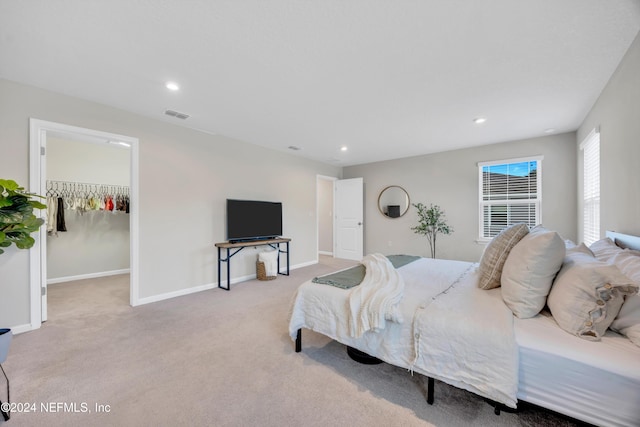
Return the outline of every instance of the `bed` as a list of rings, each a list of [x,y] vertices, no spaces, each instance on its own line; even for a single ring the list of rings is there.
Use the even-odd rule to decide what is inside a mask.
[[[592,424],[607,426],[640,426],[640,341],[598,325],[601,320],[619,313],[631,297],[638,299],[637,276],[617,288],[621,306],[611,308],[614,298],[606,301],[607,314],[590,315],[595,323],[593,331],[568,332],[565,319],[554,301],[572,299],[563,286],[575,270],[571,260],[582,257],[588,251],[609,269],[618,258],[609,247],[601,254],[563,240],[561,266],[551,275],[552,282],[542,303],[544,307],[534,316],[524,316],[510,303],[507,286],[481,289],[486,270],[481,263],[421,258],[387,269],[367,260],[366,267],[382,281],[393,282],[399,280],[405,285],[400,293],[396,287],[387,291],[389,300],[376,306],[375,316],[363,315],[366,301],[376,301],[375,293],[359,298],[355,306],[349,294],[369,285],[369,274],[356,286],[344,289],[330,283],[336,275],[323,283],[323,279],[305,282],[298,289],[291,305],[289,331],[298,352],[302,349],[302,329],[313,330],[370,356],[429,377],[427,402],[434,403],[434,378],[477,394],[504,408],[517,408],[518,401],[525,401]],[[640,263],[640,238],[607,231],[607,242],[625,255],[625,273],[633,274],[640,269],[628,271],[628,259]],[[509,269],[523,264],[514,262],[518,250],[533,253],[522,237],[501,255],[502,267],[497,272],[504,282]],[[358,328],[364,319],[365,328]],[[629,334],[629,328],[619,330]]]

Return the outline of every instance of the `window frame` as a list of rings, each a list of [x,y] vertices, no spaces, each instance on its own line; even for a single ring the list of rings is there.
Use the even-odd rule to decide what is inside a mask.
[[[510,205],[530,203],[535,203],[535,225],[542,223],[542,161],[545,157],[539,154],[535,156],[531,156],[498,160],[477,162],[478,171],[478,243],[488,243],[494,236],[484,236],[485,223],[484,225],[484,210],[485,206],[490,206],[494,204],[503,204]],[[484,201],[483,174],[483,168],[489,166],[506,165],[534,161],[537,163],[536,168],[536,199],[518,199],[513,200],[503,199]]]
[[[584,138],[579,147],[582,152],[582,192],[581,196],[582,204],[582,241],[588,245],[600,239],[601,188],[600,171],[600,163],[601,158],[600,153],[600,134],[599,127],[596,127]],[[597,152],[596,164],[597,170],[597,177],[592,174],[587,174],[587,163],[594,160],[593,153],[594,147]],[[593,163],[589,163],[591,173],[592,171]],[[590,218],[589,213],[596,216],[594,218]],[[595,219],[592,224],[588,219]],[[595,205],[597,209],[592,209]],[[588,192],[593,194],[587,195]]]

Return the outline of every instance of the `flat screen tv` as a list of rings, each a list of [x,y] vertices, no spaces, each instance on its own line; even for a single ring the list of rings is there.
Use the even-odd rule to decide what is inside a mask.
[[[278,237],[282,235],[282,203],[278,202],[256,201],[248,200],[227,199],[226,213],[227,239],[230,242],[238,242],[256,240],[264,240]]]

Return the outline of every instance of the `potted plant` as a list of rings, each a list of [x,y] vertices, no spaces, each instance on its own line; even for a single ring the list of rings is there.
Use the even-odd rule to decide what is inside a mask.
[[[18,249],[27,249],[32,247],[35,241],[30,234],[37,231],[44,221],[33,213],[33,209],[46,209],[45,205],[35,199],[43,196],[28,193],[13,180],[0,179],[0,254],[4,253],[3,249],[15,244]],[[8,329],[0,329],[0,363],[5,361],[13,333]]]
[[[25,192],[24,188],[18,185],[15,181],[11,180],[0,179],[0,254],[4,253],[3,249],[14,244],[20,249],[26,249],[30,248],[34,245],[35,241],[30,234],[37,231],[44,221],[33,213],[33,209],[46,209],[45,205],[33,198],[43,198],[41,196]]]
[[[432,204],[428,207],[421,203],[411,204],[417,209],[418,217],[418,226],[410,228],[416,233],[427,236],[431,252],[431,257],[435,259],[436,251],[436,240],[437,234],[441,233],[447,235],[453,233],[453,228],[446,223],[444,211],[437,205]]]

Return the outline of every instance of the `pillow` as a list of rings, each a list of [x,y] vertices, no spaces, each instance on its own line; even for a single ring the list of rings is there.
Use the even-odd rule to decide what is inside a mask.
[[[489,242],[484,251],[480,262],[479,271],[480,278],[478,284],[479,288],[487,290],[499,287],[503,267],[510,251],[521,239],[529,233],[529,227],[524,223],[518,223],[504,229]]]
[[[515,315],[520,318],[531,318],[540,312],[544,306],[554,278],[561,267],[565,254],[565,242],[557,233],[538,226],[533,229],[516,244],[509,254],[503,268],[501,282],[503,300]]]
[[[616,266],[620,271],[639,285],[640,285],[640,251],[628,249],[624,249],[615,254],[608,262]]]
[[[635,344],[640,346],[640,295],[636,294],[627,296],[617,316],[609,328],[627,337]],[[640,252],[635,250],[625,249],[614,256],[609,262],[613,264],[624,274],[630,279],[634,281],[636,285],[640,285]]]
[[[624,302],[616,318],[612,323],[610,327],[613,330],[627,337],[636,345],[640,346],[640,295],[636,294],[625,297],[625,302]]]
[[[547,301],[550,310],[554,318],[561,328],[574,335],[589,340],[598,341],[614,320],[620,310],[625,296],[638,292],[638,287],[615,266],[599,261],[591,254],[587,252],[587,248],[583,244],[575,248],[568,250],[562,267],[555,280]]]
[[[597,259],[604,262],[607,262],[614,256],[623,249],[617,246],[612,239],[607,237],[592,243],[589,247]]]

